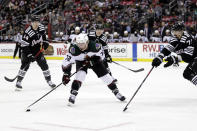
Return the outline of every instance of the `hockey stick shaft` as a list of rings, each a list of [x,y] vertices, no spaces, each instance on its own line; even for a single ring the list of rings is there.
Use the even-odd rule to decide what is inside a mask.
[[[154,68],[154,65],[150,70],[148,74],[146,76],[142,82],[133,95],[123,110],[124,111],[126,111],[128,106],[134,98],[137,93],[147,78],[150,74]]]
[[[144,70],[144,68],[141,68],[137,70],[133,70],[125,66],[114,61],[111,61],[114,63],[120,66],[129,70],[133,72],[140,72]]]
[[[4,75],[5,80],[10,81],[8,82],[12,82],[18,77],[18,73],[17,76],[12,79],[8,78],[5,76]],[[37,54],[34,56],[37,57],[44,49],[42,47],[41,51],[40,49],[38,53],[37,51]],[[29,63],[21,70],[23,70],[31,63]]]
[[[51,90],[41,97],[27,107],[27,109],[28,109],[42,99],[50,93],[56,89],[61,85],[63,84],[62,81],[61,83]],[[80,68],[76,71],[70,75],[70,78],[80,70],[84,67],[84,66]]]

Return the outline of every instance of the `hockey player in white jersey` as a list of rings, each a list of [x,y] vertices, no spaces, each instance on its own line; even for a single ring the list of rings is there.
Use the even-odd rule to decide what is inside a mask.
[[[158,43],[162,42],[162,39],[158,30],[155,30],[153,35],[152,35],[150,39],[151,39],[151,42],[160,42]]]
[[[78,27],[75,27],[75,29],[74,33],[73,33],[69,36],[68,41],[70,43],[74,43],[75,39],[78,34],[80,34],[80,27],[76,26]]]
[[[142,30],[140,30],[140,33],[138,35],[138,42],[143,42],[141,43],[148,42],[149,42],[148,38],[144,35],[144,31]]]
[[[74,104],[75,102],[76,97],[78,93],[79,88],[81,87],[82,83],[85,79],[88,69],[92,69],[96,74],[108,87],[113,93],[120,101],[124,101],[125,97],[119,93],[119,90],[116,85],[113,81],[113,79],[109,74],[106,68],[103,63],[102,58],[101,60],[102,54],[101,44],[97,43],[94,41],[89,41],[88,36],[85,34],[79,34],[76,38],[76,44],[72,44],[69,49],[69,51],[66,55],[64,60],[63,61],[62,67],[64,74],[62,80],[63,84],[67,84],[70,80],[71,69],[71,65],[72,63],[76,63],[76,69],[77,71],[76,76],[73,82],[72,83],[69,100],[69,104]]]
[[[169,43],[172,37],[169,29],[168,29],[164,32],[166,32],[166,34],[163,38],[163,42],[168,42]]]
[[[128,43],[132,42],[131,38],[128,32],[128,30],[127,32],[125,29],[124,34],[122,38],[122,42],[127,43]]]

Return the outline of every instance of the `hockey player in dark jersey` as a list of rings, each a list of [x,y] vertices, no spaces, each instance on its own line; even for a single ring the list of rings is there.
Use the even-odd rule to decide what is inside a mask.
[[[103,62],[104,60],[104,64],[108,71],[111,76],[112,76],[112,74],[109,67],[108,62],[111,63],[112,61],[111,55],[109,54],[108,47],[108,43],[107,38],[104,34],[103,31],[104,33],[104,28],[102,24],[97,24],[95,28],[96,28],[96,32],[95,30],[90,31],[88,35],[89,39],[97,42],[101,44],[102,44],[102,48],[104,52],[105,56]],[[117,82],[117,79],[114,79],[115,82]]]
[[[167,62],[168,63],[164,64],[164,67],[168,67],[172,65],[181,61],[188,63],[187,67],[186,68],[183,73],[183,77],[188,80],[192,82],[195,85],[197,85],[197,44],[191,36],[191,35],[184,31],[184,27],[183,23],[176,23],[172,28],[172,34],[174,35],[171,40],[170,39],[169,45],[165,46],[164,48],[157,57],[153,59],[152,64],[152,66],[156,67],[160,65],[163,61],[163,58],[166,57],[165,59]],[[172,52],[176,53],[178,55],[171,55]]]
[[[30,63],[36,61],[42,70],[45,78],[49,86],[53,88],[56,86],[51,80],[51,77],[48,65],[46,60],[42,52],[36,57],[33,57],[40,51],[41,45],[44,50],[45,50],[48,48],[49,44],[46,38],[45,30],[44,25],[42,25],[39,21],[39,16],[32,16],[32,20],[31,25],[27,28],[23,34],[21,42],[22,55],[21,56],[21,66],[19,71],[16,85],[16,90],[21,90],[22,88],[22,87],[21,83],[28,69],[29,69]]]
[[[113,79],[109,74],[102,60],[103,54],[102,48],[101,44],[94,41],[89,40],[87,34],[79,34],[76,38],[76,44],[71,44],[69,51],[66,55],[62,65],[62,67],[64,74],[62,80],[63,84],[67,84],[70,80],[71,64],[76,63],[77,72],[74,80],[71,87],[71,92],[70,90],[71,95],[69,98],[69,104],[73,104],[75,103],[75,99],[78,93],[79,88],[81,87],[82,83],[85,79],[88,69],[89,68],[93,70],[96,74],[108,87],[120,101],[124,101],[125,97],[120,94],[118,89]]]

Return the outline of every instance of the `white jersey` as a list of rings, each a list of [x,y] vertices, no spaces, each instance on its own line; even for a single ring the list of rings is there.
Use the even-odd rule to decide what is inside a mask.
[[[122,37],[122,42],[132,42],[131,37],[127,36],[128,37]]]
[[[71,43],[75,43],[75,39],[77,35],[78,34],[71,34],[69,38],[70,40],[71,38]]]
[[[147,37],[145,36],[138,35],[138,42],[144,42],[142,43],[146,42],[149,42]]]
[[[168,42],[169,43],[172,37],[173,36],[164,36],[163,38],[163,42]]]
[[[90,57],[94,56],[98,56],[102,58],[100,59],[104,59],[104,53],[102,49],[101,48],[101,44],[99,44],[95,45],[99,47],[96,48],[99,48],[99,51],[97,52],[90,51],[86,52],[79,51],[81,52],[77,54],[79,55],[74,55],[75,51],[76,53],[76,49],[75,46],[77,45],[73,45],[69,48],[69,52],[67,53],[66,54],[63,61],[62,66],[65,67],[69,66],[69,65],[73,64],[77,61],[84,61],[87,55],[88,56]]]
[[[158,36],[153,36],[150,38],[152,42],[162,42],[161,38]]]

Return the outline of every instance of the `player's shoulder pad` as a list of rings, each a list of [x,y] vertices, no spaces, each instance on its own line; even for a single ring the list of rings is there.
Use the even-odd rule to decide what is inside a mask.
[[[90,52],[98,52],[101,48],[101,44],[94,41],[90,41],[88,47]]]
[[[31,26],[29,26],[25,31],[24,35],[25,34],[28,35],[29,37],[33,37],[31,36],[35,35],[35,33]]]
[[[96,32],[92,31],[91,30],[88,34],[89,39],[91,40],[95,40],[96,38]]]
[[[38,29],[39,33],[44,34],[45,32],[45,28],[43,24],[39,24]]]
[[[69,48],[69,54],[70,52],[73,56],[77,56],[81,54],[81,52],[77,45],[73,44],[71,44]]]
[[[169,43],[179,42],[177,41],[179,40],[175,37],[173,37],[171,38]]]
[[[101,34],[100,39],[101,41],[106,42],[107,40],[107,36],[103,34]]]

